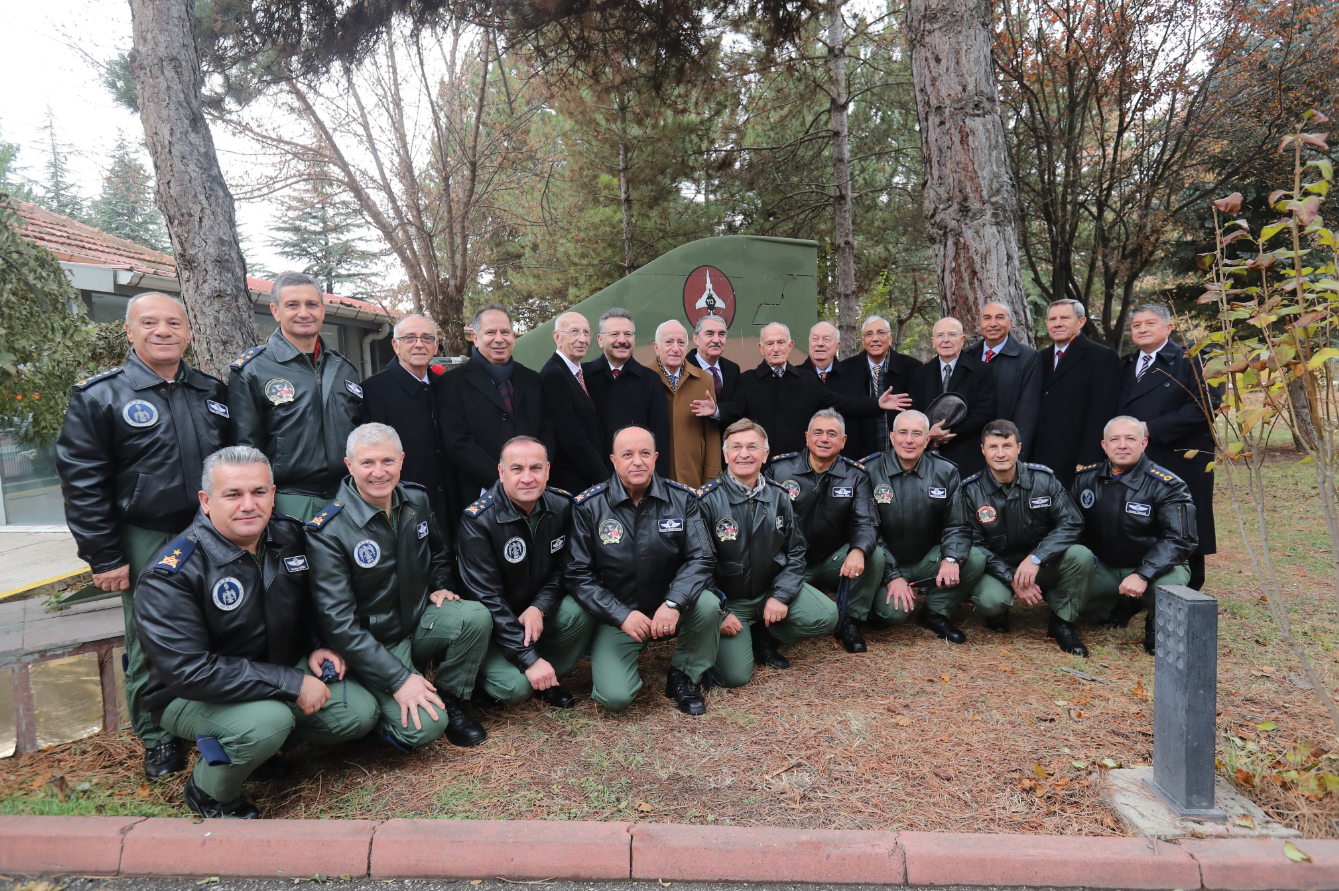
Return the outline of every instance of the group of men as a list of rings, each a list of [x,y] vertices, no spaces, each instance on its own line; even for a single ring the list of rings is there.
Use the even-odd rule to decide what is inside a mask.
[[[340,742],[373,733],[405,753],[439,739],[470,747],[487,739],[477,714],[533,698],[558,709],[576,702],[558,681],[588,653],[595,702],[623,712],[642,688],[638,657],[650,640],[676,640],[664,693],[687,715],[705,713],[704,688],[746,685],[757,666],[789,667],[781,647],[831,633],[853,654],[868,649],[860,627],[887,627],[910,617],[948,642],[964,642],[952,611],[969,598],[990,630],[1005,633],[1014,604],[1049,606],[1049,633],[1067,653],[1087,655],[1073,624],[1081,615],[1121,626],[1151,602],[1157,585],[1202,579],[1205,507],[1175,472],[1189,439],[1207,433],[1199,372],[1170,340],[1165,309],[1142,306],[1134,315],[1135,352],[1120,369],[1113,352],[1082,337],[1082,307],[1062,301],[1049,311],[1053,347],[1038,353],[1009,337],[1009,310],[995,303],[982,309],[983,347],[969,349],[956,319],[934,325],[936,359],[923,365],[892,350],[889,324],[876,316],[864,324],[862,353],[838,363],[836,328],[814,325],[805,364],[791,366],[792,337],[782,324],[761,329],[759,367],[747,372],[723,357],[729,331],[720,317],[664,322],[654,334],[654,370],[635,361],[632,315],[616,308],[598,319],[599,359],[583,362],[592,340],[587,319],[571,311],[556,321],[554,356],[539,374],[513,361],[514,330],[507,310],[493,304],[474,314],[472,355],[459,370],[436,374],[437,326],[414,314],[395,324],[391,366],[367,379],[323,341],[324,297],[309,276],[287,272],[275,280],[270,305],[279,329],[233,362],[227,385],[183,361],[192,334],[182,305],[161,293],[133,297],[125,315],[131,350],[124,365],[76,383],[56,452],[69,525],[99,587],[122,593],[126,616],[126,695],[149,779],[185,770],[184,738],[200,751],[183,796],[202,816],[257,817],[241,785],[290,741]],[[966,409],[934,423],[926,414],[953,393]]]

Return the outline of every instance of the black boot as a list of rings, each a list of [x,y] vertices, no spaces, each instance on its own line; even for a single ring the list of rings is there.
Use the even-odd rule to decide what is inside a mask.
[[[555,686],[542,690],[536,691],[534,697],[552,708],[561,709],[569,709],[576,706],[576,698],[559,686]]]
[[[1059,618],[1056,614],[1052,612],[1049,619],[1047,637],[1055,639],[1060,649],[1066,653],[1087,658],[1090,654],[1079,637],[1078,633],[1071,623]]]
[[[445,704],[445,710],[447,718],[447,727],[444,735],[450,744],[462,747],[472,747],[483,743],[487,738],[487,733],[483,726],[468,714],[460,700],[456,697],[438,689],[439,695]]]
[[[1006,608],[996,617],[985,619],[983,623],[985,628],[991,631],[1001,634],[1006,634],[1010,632],[1009,612]]]
[[[212,818],[256,819],[260,817],[258,809],[252,804],[240,796],[232,802],[224,803],[218,801],[205,793],[196,786],[192,775],[188,780],[183,791],[184,800],[189,809],[202,818]]]
[[[1155,655],[1156,645],[1155,616],[1151,613],[1146,616],[1143,640],[1143,647],[1146,653],[1150,655]]]
[[[675,701],[677,708],[685,714],[695,716],[705,714],[705,703],[698,684],[692,682],[682,670],[670,666],[668,671],[665,695]]]
[[[834,638],[842,644],[846,652],[854,654],[867,652],[867,645],[854,619],[848,617],[840,620],[833,632]]]
[[[932,611],[928,607],[923,605],[917,615],[917,624],[929,630],[942,639],[955,644],[965,643],[966,639],[965,634],[945,617]]]
[[[476,684],[471,697],[471,704],[477,709],[484,711],[497,711],[505,708],[505,703],[487,693],[480,684]]]
[[[1131,619],[1145,607],[1141,597],[1131,597],[1121,596],[1109,617],[1102,623],[1104,627],[1110,629],[1127,627]]]
[[[184,770],[186,765],[186,757],[178,741],[174,739],[155,747],[146,749],[143,761],[143,767],[146,778],[150,780],[158,779]]]
[[[775,669],[787,669],[791,666],[787,658],[779,654],[779,645],[770,634],[762,622],[756,622],[751,627],[752,644],[755,664],[769,666]]]

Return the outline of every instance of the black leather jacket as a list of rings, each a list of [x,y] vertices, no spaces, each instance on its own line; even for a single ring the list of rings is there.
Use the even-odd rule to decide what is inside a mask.
[[[56,449],[56,462],[64,498],[66,521],[77,544],[79,557],[98,573],[124,566],[128,560],[120,547],[120,523],[172,534],[179,533],[191,523],[197,509],[203,459],[226,444],[229,411],[224,383],[182,362],[176,379],[169,384],[147,367],[132,350],[124,365],[75,383]]]
[[[703,519],[716,552],[715,579],[729,601],[750,601],[769,596],[787,605],[793,603],[802,586],[806,565],[807,543],[796,519],[788,493],[780,484],[762,477],[763,489],[747,493],[726,471],[697,491]]]
[[[1144,455],[1134,467],[1118,477],[1112,475],[1109,460],[1079,470],[1071,489],[1072,498],[1078,503],[1085,523],[1084,542],[1102,562],[1113,568],[1137,567],[1136,573],[1147,581],[1151,581],[1177,565],[1186,563],[1198,544],[1195,508],[1185,482]]]
[[[533,509],[538,512],[533,533],[528,519],[506,495],[500,480],[483,496],[465,508],[457,534],[458,564],[463,590],[456,593],[474,597],[488,608],[493,618],[493,638],[508,659],[524,670],[539,659],[533,644],[524,645],[524,630],[516,617],[532,605],[548,616],[555,614],[562,596],[561,586],[573,505],[572,496],[562,490],[549,487]]]
[[[363,397],[359,374],[347,359],[321,342],[317,368],[276,329],[267,344],[251,348],[232,363],[228,386],[234,443],[258,448],[270,459],[277,487],[284,493],[331,497],[347,472],[343,463],[347,437],[356,425]]]
[[[860,549],[868,559],[877,543],[878,530],[869,476],[858,463],[842,456],[821,476],[811,467],[807,450],[778,455],[770,461],[766,473],[789,494],[797,521],[808,544],[806,559],[809,565],[821,563],[845,545]],[[821,480],[822,491],[817,490]]]
[[[312,593],[322,638],[345,659],[353,675],[371,689],[393,694],[411,673],[388,649],[412,635],[425,610],[429,593],[443,588],[460,594],[455,571],[455,558],[449,543],[436,524],[425,488],[403,481],[396,487],[392,509],[394,526],[386,513],[362,500],[351,477],[342,481],[335,501],[307,524]]]
[[[865,458],[862,462],[869,475],[879,522],[880,542],[893,558],[885,564],[883,584],[904,577],[900,565],[909,566],[919,562],[934,546],[940,546],[942,557],[951,557],[961,563],[968,558],[972,542],[972,533],[965,514],[958,469],[952,461],[927,450],[910,471],[904,470],[894,450],[890,449]]]
[[[214,703],[233,703],[272,699],[297,701],[304,673],[295,665],[319,646],[308,591],[306,541],[300,522],[276,514],[265,529],[263,551],[254,556],[223,537],[201,511],[180,537],[168,545],[140,576],[134,600],[134,617],[150,670],[143,701],[149,712],[160,712],[175,698]]]
[[[970,477],[963,484],[964,506],[972,527],[974,544],[985,553],[988,573],[1007,583],[1011,583],[1016,569],[1024,558],[1034,554],[1045,565],[1062,556],[1067,548],[1080,542],[1083,531],[1082,515],[1049,467],[1035,463],[1019,462],[1014,484],[1007,489],[999,484],[988,469]]]
[[[640,503],[635,505],[617,475],[575,496],[569,559],[565,577],[565,590],[598,619],[618,627],[634,609],[650,617],[667,600],[682,608],[694,604],[700,593],[711,585],[715,559],[704,529],[694,489],[655,475]]]

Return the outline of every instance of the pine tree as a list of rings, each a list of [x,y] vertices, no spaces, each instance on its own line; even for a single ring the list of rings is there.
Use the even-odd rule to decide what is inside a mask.
[[[85,202],[72,179],[66,158],[69,147],[59,142],[52,108],[48,105],[46,122],[44,128],[50,154],[46,167],[46,181],[42,185],[44,192],[40,203],[53,212],[81,221],[85,218]]]
[[[325,180],[315,177],[303,181],[294,191],[278,201],[286,221],[273,227],[277,235],[268,242],[283,258],[303,264],[302,271],[314,277],[327,293],[333,293],[336,284],[365,281],[382,255],[365,247],[364,222],[356,204],[347,196],[335,190]]]
[[[105,232],[162,252],[169,249],[167,234],[162,217],[154,203],[152,177],[123,133],[118,133],[118,138],[112,153],[109,167],[104,177],[101,192],[91,203],[89,223]]]
[[[0,192],[18,200],[33,201],[33,195],[31,187],[22,174],[23,167],[19,165],[18,156],[21,146],[16,143],[11,143],[0,139]]]

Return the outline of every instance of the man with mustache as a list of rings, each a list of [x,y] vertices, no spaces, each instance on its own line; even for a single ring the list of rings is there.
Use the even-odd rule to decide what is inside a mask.
[[[623,427],[638,426],[650,430],[662,447],[656,470],[659,475],[670,478],[669,427],[668,410],[663,386],[654,372],[638,362],[632,355],[636,344],[636,328],[630,312],[622,308],[612,308],[599,316],[597,340],[603,355],[582,365],[586,382],[604,433],[605,454],[612,453],[612,436]]]

